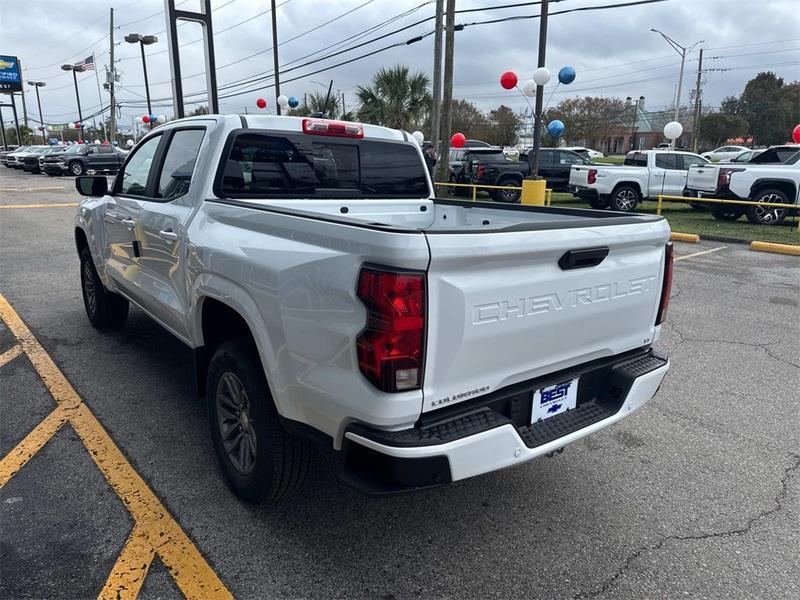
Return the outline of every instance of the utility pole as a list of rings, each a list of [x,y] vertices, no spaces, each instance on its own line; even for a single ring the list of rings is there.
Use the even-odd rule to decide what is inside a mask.
[[[695,92],[695,102],[693,120],[693,129],[692,127],[693,137],[692,150],[695,154],[698,150],[699,132],[699,124],[701,104],[701,85],[703,53],[702,47],[699,52],[696,87]]]
[[[440,118],[442,74],[441,72],[442,62],[442,28],[444,0],[436,0],[435,30],[434,37],[434,52],[433,85],[432,110],[431,117],[431,136],[434,152],[439,152],[440,132]]]
[[[24,89],[21,85],[21,91],[20,89],[21,94],[23,111],[23,119],[25,127],[29,127],[26,103]],[[17,60],[20,73],[20,76],[22,73],[22,68],[21,61]]]
[[[344,116],[345,114],[346,116],[345,96],[344,92],[341,92],[341,114],[343,118]]]
[[[529,158],[532,162],[530,171],[532,179],[538,179],[539,153],[541,142],[541,135],[543,123],[542,113],[543,105],[544,87],[537,85],[536,92],[533,148]],[[548,11],[548,0],[542,0],[540,7],[540,25],[539,36],[538,59],[537,68],[545,67],[546,46]]]
[[[437,165],[437,180],[445,182],[449,180],[449,149],[450,131],[452,124],[452,97],[455,25],[455,6],[456,0],[447,0],[446,11],[445,59],[444,70],[444,85],[439,127],[440,133],[441,149]]]
[[[114,32],[114,8],[110,8],[109,32],[110,46],[110,64],[107,76],[108,89],[110,94],[110,119],[109,123],[110,135],[110,140],[113,146],[117,131],[116,122],[115,88],[116,78],[115,53]]]
[[[281,115],[281,107],[277,100],[280,95],[279,64],[277,30],[277,25],[276,4],[275,0],[271,0],[272,33],[273,35],[273,53],[274,69],[276,108],[277,115]]]

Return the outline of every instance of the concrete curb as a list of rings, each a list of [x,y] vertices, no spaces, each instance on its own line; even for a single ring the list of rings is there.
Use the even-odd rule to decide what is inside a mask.
[[[784,254],[800,256],[800,246],[798,245],[781,244],[768,242],[754,241],[749,245],[751,250]]]

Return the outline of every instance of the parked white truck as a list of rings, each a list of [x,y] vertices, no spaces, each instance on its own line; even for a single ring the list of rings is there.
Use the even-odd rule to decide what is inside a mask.
[[[683,196],[686,189],[687,170],[690,166],[698,164],[708,164],[708,160],[696,154],[677,151],[648,150],[628,152],[622,165],[572,165],[570,173],[569,186],[572,193],[589,202],[592,207],[599,209],[610,208],[614,210],[627,212],[634,211],[639,202],[645,199],[655,199],[659,195]]]
[[[793,154],[780,164],[771,164],[745,163],[737,165],[731,164],[695,165],[690,168],[687,181],[687,187],[690,193],[717,199],[747,200],[753,202],[752,206],[728,204],[711,204],[710,209],[713,216],[720,220],[734,221],[745,215],[752,224],[778,225],[793,211],[784,207],[768,206],[757,203],[784,204],[798,204],[800,181],[800,147],[796,147]]]
[[[85,310],[92,325],[103,330],[123,326],[131,302],[194,350],[198,392],[206,399],[214,447],[230,486],[244,500],[276,499],[296,489],[305,477],[311,440],[334,449],[342,459],[342,478],[363,491],[376,494],[406,491],[447,483],[521,463],[555,451],[634,412],[654,396],[670,364],[653,350],[669,302],[672,262],[669,227],[662,217],[436,199],[418,144],[406,133],[376,126],[309,118],[206,115],[172,122],[149,133],[131,152],[110,190],[104,177],[79,177],[76,184],[83,196],[74,224]]]

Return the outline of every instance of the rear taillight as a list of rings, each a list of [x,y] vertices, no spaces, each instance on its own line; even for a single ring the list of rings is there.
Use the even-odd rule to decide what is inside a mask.
[[[426,277],[424,273],[412,272],[398,272],[365,267],[360,272],[357,294],[367,309],[367,326],[357,339],[357,352],[359,367],[362,374],[381,390],[387,392],[398,392],[421,388],[423,375],[426,310]]]
[[[588,171],[587,178],[587,182],[588,184],[592,184],[596,183],[597,171],[597,169],[589,169]]]
[[[302,121],[303,132],[307,134],[342,137],[357,138],[364,138],[363,126],[359,124],[346,122],[321,119],[307,119]]]
[[[665,250],[665,264],[662,285],[660,302],[655,325],[659,325],[665,321],[669,304],[673,274],[673,243],[667,243]]]
[[[481,178],[485,175],[485,167],[482,163],[478,163],[476,169],[476,177]]]
[[[718,189],[729,187],[731,174],[735,172],[743,171],[746,169],[740,168],[720,168],[718,175]]]

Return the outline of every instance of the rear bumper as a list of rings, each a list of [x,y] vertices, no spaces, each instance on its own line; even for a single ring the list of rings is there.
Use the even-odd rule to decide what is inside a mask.
[[[629,354],[615,362],[587,365],[586,370],[575,370],[545,379],[538,379],[497,394],[483,404],[473,405],[469,410],[406,430],[389,432],[372,428],[362,424],[353,424],[346,430],[342,449],[345,467],[342,477],[346,482],[368,494],[391,494],[437,486],[519,464],[561,449],[566,445],[614,423],[639,409],[655,395],[669,367],[669,360],[650,351]],[[534,390],[574,376],[580,376],[578,404],[576,408],[542,421],[529,424],[531,400]]]

